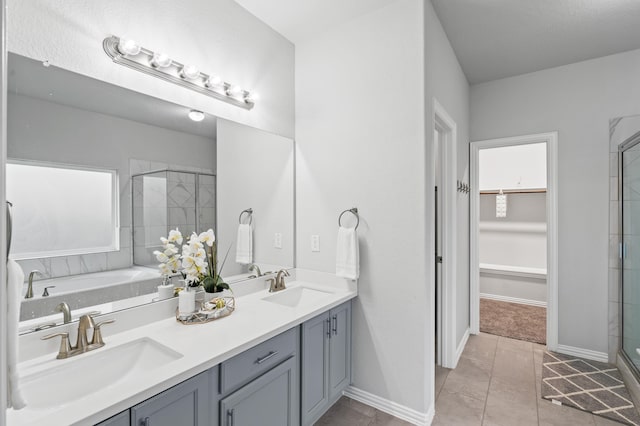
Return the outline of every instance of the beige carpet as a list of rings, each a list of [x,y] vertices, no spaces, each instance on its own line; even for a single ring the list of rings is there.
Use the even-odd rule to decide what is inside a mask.
[[[499,301],[480,298],[480,331],[491,334],[542,344],[546,344],[546,308],[520,304]]]

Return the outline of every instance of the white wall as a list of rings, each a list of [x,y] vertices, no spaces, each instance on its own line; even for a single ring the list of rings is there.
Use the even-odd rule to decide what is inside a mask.
[[[479,190],[538,189],[546,188],[546,143],[531,144],[502,147],[479,150]]]
[[[433,134],[432,110],[433,104],[432,99],[435,97],[457,124],[457,179],[469,184],[469,148],[469,85],[430,1],[424,2],[426,67],[425,72],[425,91],[427,136]],[[457,192],[457,221],[456,230],[457,234],[456,277],[456,342],[460,344],[470,324],[469,311],[469,196],[459,192]],[[435,185],[431,168],[427,166],[425,176],[427,184],[427,203],[428,213],[433,209],[430,200],[434,199],[433,189]],[[427,152],[431,151],[432,138],[427,138]],[[427,241],[431,249],[433,234],[428,234]],[[430,215],[430,224],[435,222]],[[429,277],[433,276],[429,269]],[[428,232],[432,232],[431,226]],[[428,160],[427,165],[432,163]]]
[[[559,344],[607,353],[608,341],[607,295],[609,231],[609,118],[640,113],[640,50],[624,53],[520,76],[471,86],[471,140],[479,140],[559,130],[558,163],[559,183],[558,187],[559,243]]]
[[[433,266],[427,261],[432,239],[431,210],[434,178],[429,155],[433,130],[431,115],[432,96],[436,96],[457,122],[461,150],[459,176],[466,174],[468,86],[429,1],[399,0],[389,5],[354,19],[296,46],[297,238],[297,266],[330,272],[335,270],[335,248],[338,216],[345,208],[358,207],[360,215],[361,278],[353,312],[353,382],[356,387],[421,413],[428,412],[432,401],[433,342],[426,339],[434,325],[429,288]],[[462,316],[461,324],[468,326],[468,273],[460,273]],[[464,243],[466,210],[464,198],[458,219]],[[310,252],[310,235],[319,235],[321,252]],[[465,264],[466,248],[461,248],[461,264]]]
[[[294,135],[294,47],[290,42],[231,0],[188,0],[182,1],[154,0],[95,2],[42,0],[37,2],[8,0],[8,50],[32,58],[49,61],[54,65],[153,96],[208,112],[214,115],[290,137]],[[165,52],[183,63],[193,63],[205,72],[218,74],[227,81],[255,91],[260,94],[260,99],[250,112],[114,63],[103,51],[102,40],[110,34],[133,39],[145,47]]]
[[[342,210],[357,206],[360,212],[361,277],[359,283],[359,298],[353,303],[353,384],[358,388],[424,413],[427,409],[426,380],[427,284],[426,252],[424,163],[425,117],[423,88],[424,82],[423,9],[420,1],[400,0],[388,6],[354,19],[296,47],[297,234],[297,266],[324,271],[335,271],[335,250],[338,216]],[[320,252],[310,252],[310,237],[315,234],[320,236]]]
[[[292,267],[294,262],[294,199],[293,164],[294,148],[292,140],[225,120],[217,120],[217,169],[218,173],[217,186],[217,203],[225,209],[218,209],[218,236],[224,243],[220,248],[223,257],[230,242],[232,247],[224,269],[224,276],[236,275],[247,270],[235,262],[238,221],[240,212],[248,208],[253,208],[252,222],[253,232],[253,263],[260,264],[263,273],[269,271],[263,268],[263,264]],[[282,234],[282,248],[274,248],[274,237],[276,232]]]

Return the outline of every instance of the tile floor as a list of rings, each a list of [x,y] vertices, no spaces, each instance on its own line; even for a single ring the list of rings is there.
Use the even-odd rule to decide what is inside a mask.
[[[436,413],[433,425],[452,426],[621,426],[618,423],[568,407],[554,405],[540,397],[541,374],[545,346],[482,333],[477,336],[471,336],[455,371],[436,367]],[[343,397],[319,421],[316,426],[399,426],[410,424],[353,400]]]

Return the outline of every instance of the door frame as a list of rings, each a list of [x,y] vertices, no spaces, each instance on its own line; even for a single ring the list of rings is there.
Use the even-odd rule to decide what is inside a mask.
[[[557,190],[558,186],[558,131],[536,134],[470,142],[470,183],[472,190],[470,194],[470,306],[471,334],[479,334],[480,330],[479,305],[480,298],[479,283],[480,279],[479,256],[479,206],[480,202],[479,189],[479,151],[483,149],[522,145],[537,143],[546,143],[547,151],[546,159],[547,175],[547,200],[546,204],[547,232],[547,348],[553,351],[557,350],[558,344],[558,198]]]
[[[457,151],[457,124],[437,100],[433,97],[433,113],[432,117],[433,131],[431,137],[435,137],[435,131],[440,131],[439,158],[436,158],[435,144],[433,140],[430,151],[432,162],[432,182],[435,182],[435,161],[441,160],[441,169],[442,231],[440,237],[442,245],[441,288],[441,308],[439,312],[441,333],[438,350],[440,354],[441,365],[446,368],[455,368],[458,360],[456,334],[456,274],[457,264],[456,260],[457,246],[457,189],[456,185]],[[428,203],[432,205],[430,226],[432,230],[428,253],[430,253],[429,260],[435,268],[435,223],[433,203],[435,192],[435,184],[428,188]],[[433,272],[430,277],[432,299],[434,303],[431,308],[433,313],[435,306],[435,276]],[[430,340],[435,343],[435,338]]]

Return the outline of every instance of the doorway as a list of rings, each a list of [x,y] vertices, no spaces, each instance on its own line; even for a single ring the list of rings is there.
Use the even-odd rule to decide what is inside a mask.
[[[456,182],[456,163],[457,127],[455,122],[437,100],[433,98],[433,117],[434,129],[431,153],[433,176],[429,200],[433,200],[430,211],[432,236],[429,259],[434,271],[430,280],[433,298],[434,326],[433,340],[435,347],[435,364],[448,368],[455,368],[457,362],[455,301],[456,301]]]
[[[487,283],[506,292],[501,301],[495,301],[493,296],[494,303],[528,302],[535,305],[536,300],[541,304],[546,301],[546,313],[542,313],[546,320],[546,345],[551,350],[557,349],[557,133],[549,133],[472,142],[470,146],[470,176],[472,191],[470,195],[470,300],[471,334],[478,334],[480,330],[481,279],[485,278],[482,284],[486,287]],[[539,239],[533,245],[530,255],[537,259],[529,261],[530,265],[518,268],[517,262],[513,265],[487,264],[482,264],[480,254],[481,244],[486,245],[486,222],[481,227],[481,215],[486,215],[489,209],[493,215],[508,216],[510,196],[515,210],[528,209],[524,213],[530,217],[535,209],[531,203],[538,202],[544,193],[542,212],[538,211],[538,221],[541,214],[546,220],[546,224],[529,224],[518,222],[509,223],[506,219],[502,223],[490,222],[489,230],[501,232],[540,232],[543,225],[546,232],[542,247]],[[518,188],[518,173],[512,188],[483,188],[480,177],[481,157],[490,150],[495,150],[522,147],[524,151],[535,151],[536,147],[544,149],[543,159],[546,160],[545,193],[541,191],[540,184],[527,184],[521,181],[522,188]],[[501,235],[490,242],[504,252],[509,250],[505,245],[505,235]],[[546,286],[541,296],[539,288],[529,284],[546,277]],[[491,167],[495,170],[508,170],[508,164],[498,163]],[[494,278],[494,282],[485,280],[487,273]],[[547,254],[540,260],[541,251],[545,250]],[[508,253],[507,257],[514,258],[513,253]],[[518,294],[527,296],[517,298]]]

